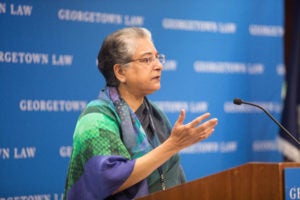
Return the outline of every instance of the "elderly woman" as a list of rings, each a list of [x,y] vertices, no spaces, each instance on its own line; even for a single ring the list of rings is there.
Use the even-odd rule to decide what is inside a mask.
[[[209,137],[212,133],[217,123],[217,119],[212,119],[202,122],[211,115],[207,112],[187,124],[183,124],[185,117],[185,110],[181,111],[178,119],[172,128],[166,116],[158,107],[148,100],[146,96],[160,89],[160,80],[165,56],[158,53],[153,43],[150,32],[144,28],[124,28],[111,34],[104,40],[98,56],[98,66],[106,81],[106,87],[101,91],[98,99],[90,102],[78,119],[73,138],[73,150],[68,171],[64,199],[85,199],[89,200],[104,199],[131,199],[143,196],[153,192],[166,189],[185,182],[184,174],[180,165],[178,151]]]

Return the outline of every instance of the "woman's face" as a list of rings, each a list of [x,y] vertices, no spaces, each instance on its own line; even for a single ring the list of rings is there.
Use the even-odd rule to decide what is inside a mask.
[[[161,74],[163,66],[162,65],[157,58],[158,53],[152,42],[146,39],[139,39],[136,43],[136,47],[135,52],[132,57],[132,61],[126,66],[124,71],[125,81],[124,85],[128,92],[138,96],[145,96],[154,92],[160,89],[160,82]]]

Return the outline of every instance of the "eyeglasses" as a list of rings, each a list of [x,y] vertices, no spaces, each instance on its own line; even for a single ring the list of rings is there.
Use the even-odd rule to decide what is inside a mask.
[[[161,64],[164,64],[166,62],[166,58],[164,54],[156,54],[158,55],[153,55],[148,57],[142,58],[131,60],[128,62],[124,64],[126,64],[132,62],[136,62],[136,61],[147,64],[148,65],[152,64],[157,58]]]

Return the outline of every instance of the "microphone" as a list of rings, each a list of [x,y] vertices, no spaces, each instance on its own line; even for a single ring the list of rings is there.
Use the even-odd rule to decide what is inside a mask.
[[[300,145],[300,143],[288,130],[273,117],[268,111],[259,105],[247,102],[244,101],[238,98],[235,98],[233,101],[234,104],[238,105],[245,104],[253,106],[258,108],[264,111],[278,126],[287,134],[299,145]]]

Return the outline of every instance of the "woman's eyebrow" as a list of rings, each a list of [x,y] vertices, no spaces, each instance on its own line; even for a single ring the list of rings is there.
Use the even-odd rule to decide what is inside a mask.
[[[151,52],[146,52],[140,55],[142,58],[142,56],[153,55],[157,55],[158,53],[159,52],[155,52],[154,54]]]

